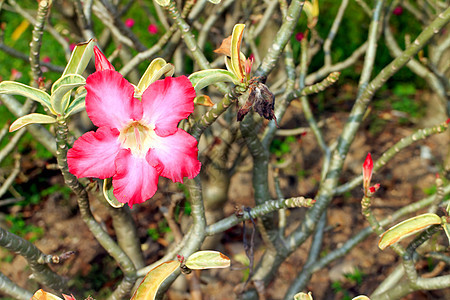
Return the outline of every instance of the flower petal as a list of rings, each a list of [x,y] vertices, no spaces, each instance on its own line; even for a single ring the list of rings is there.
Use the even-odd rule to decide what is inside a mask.
[[[67,156],[69,169],[70,172],[79,178],[84,177],[94,177],[102,179],[108,178],[113,176],[115,172],[115,166],[114,161],[116,156],[120,150],[120,143],[118,140],[119,132],[115,129],[111,129],[107,127],[101,127],[95,132],[91,131],[84,134],[79,139],[75,141],[73,148],[68,150]]]
[[[179,121],[188,117],[194,111],[194,105],[193,100],[195,97],[195,91],[191,83],[188,78],[184,76],[174,78],[168,77],[163,80],[159,80],[151,84],[144,92],[142,96],[142,102],[144,113],[143,119],[147,121],[150,124],[155,125],[155,132],[160,136],[166,136],[177,131],[177,126]]]
[[[198,160],[198,151],[196,139],[183,130],[179,128],[176,133],[165,137],[160,137],[158,140],[157,147],[150,149],[146,157],[147,161],[159,171],[162,176],[169,178],[175,182],[183,182],[183,177],[193,178],[199,174],[201,168],[201,164]]]
[[[114,195],[121,203],[127,203],[131,207],[135,204],[141,203],[152,197],[156,193],[159,176],[159,172],[155,168],[148,164],[144,157],[140,158],[132,155],[130,149],[122,149],[117,156],[115,161],[116,169],[116,173],[113,178]]]
[[[97,46],[94,46],[95,61],[95,65],[96,71],[109,70],[115,70],[111,63],[108,61],[106,57],[100,50]]]
[[[106,126],[120,130],[123,126],[131,120],[140,120],[142,116],[142,106],[139,100],[134,98],[134,87],[116,71],[108,70],[95,72],[87,78],[85,87],[87,91],[86,100],[86,110],[91,121],[98,127]]]

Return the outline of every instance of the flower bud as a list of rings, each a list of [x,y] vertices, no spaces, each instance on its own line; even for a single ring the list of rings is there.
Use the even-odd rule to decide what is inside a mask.
[[[370,152],[368,154],[363,164],[363,182],[364,190],[366,190],[369,186],[371,180],[373,168],[373,163]]]

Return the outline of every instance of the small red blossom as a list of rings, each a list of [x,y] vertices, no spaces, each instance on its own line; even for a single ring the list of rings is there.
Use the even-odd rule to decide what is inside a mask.
[[[393,13],[393,14],[398,16],[402,14],[403,13],[403,9],[402,6],[398,6],[394,8]]]
[[[303,32],[300,32],[295,35],[295,39],[300,42],[304,39],[305,36]]]
[[[446,124],[450,124],[450,119],[449,117],[446,121]]]
[[[373,168],[373,161],[370,153],[368,153],[365,160],[363,164],[363,181],[364,187],[366,190],[369,185],[371,180]]]
[[[22,77],[22,73],[16,69],[12,68],[14,69],[11,69],[11,73],[10,80],[13,81],[14,81],[21,78]]]
[[[148,32],[153,35],[157,34],[158,32],[158,28],[156,24],[150,24],[148,27]]]
[[[48,56],[44,56],[46,57],[43,57],[42,61],[46,63],[50,63],[51,62],[51,58]]]
[[[131,28],[134,26],[135,22],[135,20],[131,18],[127,18],[129,19],[126,19],[124,23],[126,27]]]
[[[75,49],[76,45],[75,43],[71,43],[69,46],[70,51],[73,51]]]
[[[86,79],[86,111],[92,122],[98,127],[97,132],[89,131],[75,141],[73,148],[68,151],[68,161],[69,171],[77,177],[94,177],[102,179],[112,178],[113,192],[118,201],[132,206],[150,199],[156,193],[159,176],[169,178],[175,182],[183,182],[184,177],[193,178],[200,173],[201,164],[198,160],[197,140],[185,131],[177,127],[179,121],[186,118],[193,112],[194,106],[195,90],[187,77],[183,76],[174,78],[170,77],[152,83],[143,93],[140,100],[134,97],[135,88],[106,62],[107,58],[96,48],[96,71]]]

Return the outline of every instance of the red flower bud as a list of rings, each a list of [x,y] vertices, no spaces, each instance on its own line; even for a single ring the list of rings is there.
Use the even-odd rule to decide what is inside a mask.
[[[363,164],[363,181],[364,189],[367,189],[370,183],[372,175],[373,167],[373,161],[369,152]]]

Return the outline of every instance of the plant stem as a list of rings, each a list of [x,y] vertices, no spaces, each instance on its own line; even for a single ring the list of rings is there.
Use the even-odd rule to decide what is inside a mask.
[[[263,59],[260,66],[258,68],[255,73],[255,77],[262,76],[267,76],[274,68],[284,48],[288,42],[291,36],[300,16],[304,3],[305,1],[293,0],[288,8],[286,16],[283,19],[283,23],[276,35],[274,40],[266,55]]]
[[[442,133],[448,129],[449,125],[447,122],[443,122],[443,123],[430,127],[417,130],[409,136],[403,138],[393,146],[384,152],[382,155],[374,164],[373,173],[379,170],[383,167],[397,154],[403,149],[417,141],[424,139],[432,135]],[[362,175],[360,175],[348,182],[336,188],[335,195],[342,194],[358,186],[362,183],[363,179]]]
[[[80,211],[81,217],[95,237],[102,246],[115,260],[118,263],[124,274],[122,282],[114,292],[111,297],[113,299],[119,299],[129,294],[137,277],[136,270],[133,263],[126,254],[103,229],[94,218],[91,212],[89,202],[88,195],[86,190],[74,175],[69,172],[67,161],[67,138],[68,130],[67,125],[64,119],[59,119],[56,124],[57,159],[59,167],[63,175],[66,185],[70,187],[77,197],[78,204]]]
[[[1,292],[9,295],[17,299],[24,300],[30,300],[33,295],[32,293],[20,287],[14,283],[2,273],[0,273],[0,290]]]
[[[48,261],[47,256],[52,256],[43,254],[38,248],[28,241],[0,227],[0,246],[1,246],[22,256],[26,259],[37,281],[59,292],[63,291],[67,286],[67,281],[52,271],[44,261]]]

